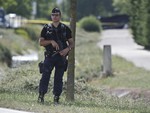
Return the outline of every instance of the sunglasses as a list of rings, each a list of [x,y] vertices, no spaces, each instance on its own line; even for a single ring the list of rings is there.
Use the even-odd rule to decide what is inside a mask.
[[[51,16],[56,16],[56,17],[60,15],[61,14],[51,14]]]

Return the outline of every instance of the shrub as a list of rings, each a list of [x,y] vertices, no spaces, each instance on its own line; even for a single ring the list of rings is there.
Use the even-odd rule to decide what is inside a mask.
[[[29,39],[29,36],[27,32],[22,28],[17,28],[16,30],[15,28],[15,33],[23,36],[25,39]]]
[[[1,44],[0,45],[0,61],[7,64],[10,68],[11,67],[12,61],[12,57],[11,53],[8,48],[7,48]]]
[[[32,40],[33,41],[37,40],[39,36],[39,32],[37,31],[40,29],[36,28],[35,29],[35,25],[34,27],[30,25],[26,26],[25,26],[21,28],[16,29],[15,31],[17,34],[21,34],[22,35],[26,38],[28,38]]]
[[[15,29],[15,33],[20,35],[24,37],[24,39],[31,40],[31,42],[34,42],[32,43],[36,45],[33,47],[39,48],[39,45],[37,45],[38,40],[40,35],[41,27],[42,26],[39,26],[27,24],[27,25],[22,27],[22,28]]]
[[[38,36],[36,33],[36,31],[31,27],[25,27],[24,29],[28,34],[30,39],[34,41],[37,40]]]
[[[99,21],[93,16],[87,16],[89,17],[85,17],[79,21],[79,23],[80,27],[87,31],[94,32],[100,32],[101,30],[101,25]]]
[[[143,46],[147,49],[150,49],[150,31],[149,33],[150,25],[150,9],[149,4],[150,6],[150,1],[148,0],[129,0],[129,8],[131,11],[127,13],[130,15],[130,26],[132,31],[133,37],[136,43]]]

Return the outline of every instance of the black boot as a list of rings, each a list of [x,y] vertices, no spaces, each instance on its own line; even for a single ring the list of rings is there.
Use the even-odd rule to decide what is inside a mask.
[[[39,93],[38,102],[44,104],[44,93],[42,92]]]
[[[58,105],[59,103],[59,96],[54,96],[54,105]]]

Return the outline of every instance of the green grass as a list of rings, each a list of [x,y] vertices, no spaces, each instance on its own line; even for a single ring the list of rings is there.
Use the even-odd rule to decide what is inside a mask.
[[[135,67],[133,64],[128,62],[121,58],[117,56],[114,56],[112,60],[112,65],[113,63],[112,69],[113,67],[113,72],[114,76],[110,77],[109,77],[106,79],[97,79],[92,81],[92,85],[97,86],[97,82],[99,85],[99,86],[103,85],[114,88],[119,88],[117,87],[122,88],[120,87],[127,88],[134,88],[149,90],[150,88],[150,83],[149,85],[150,78],[149,74],[150,72],[145,70],[144,69]]]
[[[115,76],[101,79],[100,77],[100,70],[102,59],[102,52],[96,45],[99,40],[100,34],[96,33],[87,33],[81,29],[77,29],[76,47],[75,51],[76,55],[75,82],[75,102],[69,102],[65,101],[66,95],[65,97],[66,87],[66,72],[64,78],[64,89],[60,100],[61,104],[57,106],[53,105],[52,85],[53,79],[53,75],[50,81],[49,90],[45,97],[45,103],[44,105],[37,103],[38,91],[38,87],[41,76],[38,71],[38,67],[37,66],[39,61],[43,59],[42,48],[39,52],[40,60],[36,62],[28,63],[17,68],[13,68],[11,69],[5,68],[2,73],[4,77],[2,81],[0,81],[0,106],[3,107],[17,109],[39,113],[78,113],[76,112],[85,113],[150,113],[150,107],[149,109],[150,102],[146,103],[144,100],[140,99],[134,100],[128,97],[123,98],[119,98],[110,95],[103,91],[103,88],[107,87],[116,88],[121,87],[125,88],[129,88],[150,89],[149,79],[150,81],[149,71],[146,71],[140,68],[137,68],[132,64],[119,57],[115,56],[112,58],[113,68],[113,75]]]
[[[33,49],[31,50],[36,50],[37,48],[36,44],[37,44],[39,36],[38,38],[37,36],[37,39],[33,41],[32,41],[28,39],[27,38],[27,34],[24,33],[26,32],[16,32],[19,34],[16,34],[14,29],[4,29],[0,28],[0,36],[2,33],[2,38],[0,38],[0,43],[1,43],[7,47],[11,51],[12,55],[15,55],[28,53],[28,50]]]

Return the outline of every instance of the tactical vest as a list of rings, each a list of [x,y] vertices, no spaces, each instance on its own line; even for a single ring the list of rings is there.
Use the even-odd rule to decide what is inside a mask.
[[[60,23],[61,24],[61,28],[60,29],[56,28],[53,27],[52,24],[46,24],[45,28],[46,26],[46,32],[47,30],[46,35],[47,39],[50,40],[55,40],[57,43],[57,41],[61,41],[62,45],[63,45],[63,49],[67,47],[67,42],[66,44],[67,39],[66,36],[67,38],[66,26],[64,24]],[[47,45],[49,46],[45,46],[46,50],[49,51],[54,51],[51,45]],[[58,33],[58,30],[60,30],[59,32],[59,34],[60,32],[59,37],[57,33]],[[54,31],[56,33],[54,36]]]

